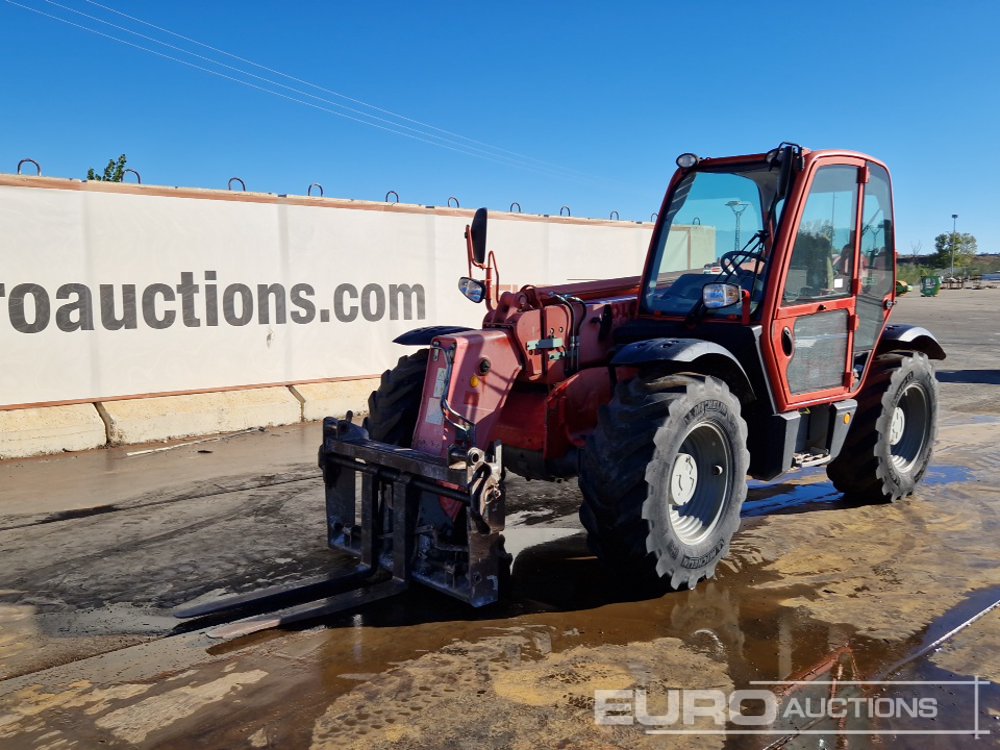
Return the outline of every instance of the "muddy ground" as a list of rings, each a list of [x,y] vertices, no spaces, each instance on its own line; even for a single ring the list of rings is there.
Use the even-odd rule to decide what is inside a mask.
[[[228,641],[211,638],[202,630],[174,634],[170,609],[189,600],[248,590],[349,564],[324,548],[321,483],[314,465],[318,426],[282,428],[151,453],[129,448],[0,463],[0,748],[467,748],[768,747],[785,740],[788,747],[990,747],[1000,738],[1000,688],[956,684],[976,678],[1000,682],[1000,608],[952,636],[949,632],[1000,599],[1000,289],[903,298],[893,318],[934,329],[950,355],[939,367],[941,417],[934,465],[914,498],[900,504],[854,507],[843,502],[820,469],[796,474],[774,485],[752,484],[741,530],[715,580],[686,593],[652,594],[613,577],[588,553],[576,516],[577,486],[510,482],[508,548],[516,553],[511,600],[479,612],[424,589],[294,631],[272,631]],[[805,718],[773,735],[721,736],[704,717],[677,735],[648,734],[643,724],[596,725],[594,690],[646,690],[651,716],[669,709],[669,689],[754,688],[757,681],[800,680],[806,685],[768,685],[786,702],[798,696],[828,696],[832,680],[952,681],[948,685],[837,686],[843,696],[935,699],[938,716],[834,721]],[[976,726],[992,735],[928,734],[971,730]]]

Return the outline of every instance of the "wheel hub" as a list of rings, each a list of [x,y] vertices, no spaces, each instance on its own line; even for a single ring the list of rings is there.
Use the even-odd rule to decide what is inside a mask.
[[[924,387],[915,381],[903,389],[892,412],[887,436],[891,461],[899,472],[909,472],[914,468],[923,453],[932,429],[932,415],[929,397]]]
[[[724,509],[731,485],[730,468],[732,464],[732,456],[722,429],[713,422],[706,420],[690,428],[675,456],[670,469],[670,482],[668,506],[669,521],[679,541],[687,545],[698,545],[712,534]]]
[[[898,444],[902,438],[905,431],[906,423],[906,418],[904,410],[900,406],[896,406],[893,411],[890,424],[889,437],[890,443],[893,447]]]
[[[687,453],[678,453],[674,463],[671,478],[671,500],[674,505],[684,505],[694,496],[698,481],[698,471],[697,464],[693,456]]]

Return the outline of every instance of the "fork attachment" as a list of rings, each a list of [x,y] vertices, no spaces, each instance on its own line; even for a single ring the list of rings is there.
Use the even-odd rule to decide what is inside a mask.
[[[478,607],[497,601],[511,561],[504,550],[502,533],[505,518],[501,445],[494,444],[489,455],[479,448],[452,448],[447,459],[369,439],[367,431],[347,420],[325,419],[319,458],[325,484],[328,545],[334,549],[346,551],[360,558],[360,564],[374,570],[385,569],[398,581],[417,581]],[[448,513],[444,508],[457,508],[458,513]]]

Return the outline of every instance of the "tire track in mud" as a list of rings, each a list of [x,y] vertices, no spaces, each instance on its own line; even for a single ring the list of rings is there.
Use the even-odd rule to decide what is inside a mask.
[[[72,523],[48,524],[0,532],[0,543],[12,565],[0,572],[0,615],[9,638],[0,638],[0,675],[24,674],[100,654],[112,653],[170,635],[175,622],[167,610],[215,590],[236,593],[315,574],[329,567],[334,555],[326,546],[322,521],[322,492],[307,486],[295,486],[292,479],[252,489],[240,488],[196,497],[122,507],[118,512],[77,519]]]
[[[72,525],[46,526],[0,534],[0,540],[16,562],[16,568],[0,574],[0,588],[20,592],[14,602],[56,600],[67,606],[96,606],[110,602],[128,601],[156,607],[173,606],[219,586],[242,587],[260,585],[260,580],[288,577],[330,558],[316,514],[300,512],[297,502],[313,503],[312,490],[283,488],[269,491],[233,491],[213,496],[214,503],[202,499],[178,500],[150,515],[148,505],[79,520]],[[52,550],[60,550],[59,560],[53,562]]]
[[[244,483],[234,487],[225,487],[214,481],[217,491],[204,493],[185,493],[164,497],[164,492],[154,492],[132,501],[79,508],[42,515],[8,516],[6,522],[0,515],[0,533],[66,521],[78,520],[92,516],[144,508],[150,508],[176,502],[201,499],[205,500],[228,494],[305,481],[319,481],[315,472],[310,472],[308,476],[294,477],[286,479],[274,480],[275,474],[264,475],[254,483]]]

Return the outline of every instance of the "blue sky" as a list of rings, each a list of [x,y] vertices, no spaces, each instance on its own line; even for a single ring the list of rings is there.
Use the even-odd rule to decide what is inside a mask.
[[[959,213],[958,229],[976,234],[982,251],[1000,251],[1000,203],[995,185],[1000,169],[1000,43],[1000,4],[993,2],[742,2],[560,3],[272,2],[146,2],[67,0],[1,0],[0,171],[11,171],[26,155],[41,161],[46,175],[80,177],[123,151],[146,183],[217,188],[239,175],[251,190],[303,194],[310,183],[321,182],[328,196],[379,200],[395,189],[403,202],[442,205],[454,194],[466,208],[483,205],[504,211],[515,200],[528,212],[557,214],[564,203],[577,216],[647,220],[658,206],[679,152],[720,155],[768,150],[784,139],[813,148],[846,148],[868,152],[888,162],[895,182],[898,250],[931,252],[935,234],[951,230],[951,213]],[[339,107],[169,49],[67,10],[73,9],[294,88],[444,138],[456,151],[408,138],[239,84],[44,17],[18,6],[26,6],[328,109]],[[239,61],[107,11],[111,8],[289,75],[411,119],[404,121]],[[414,120],[479,142],[424,129]]]

